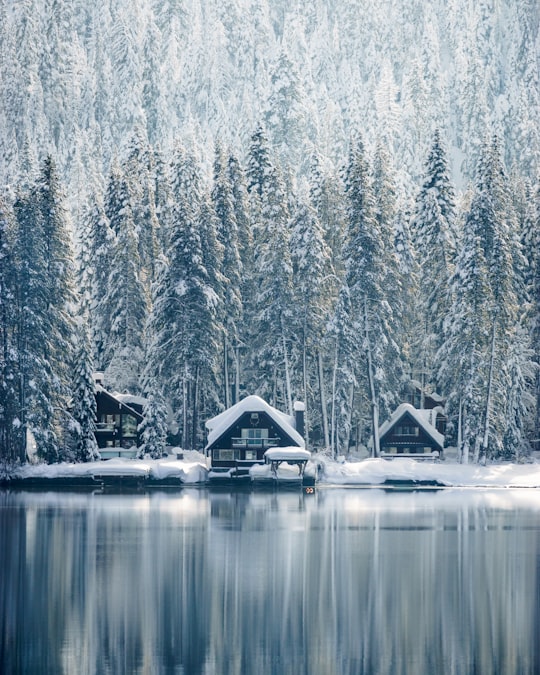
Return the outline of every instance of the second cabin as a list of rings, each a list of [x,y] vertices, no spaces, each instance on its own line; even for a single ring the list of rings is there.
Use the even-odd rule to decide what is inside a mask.
[[[412,457],[416,459],[429,459],[442,457],[444,446],[444,436],[436,428],[438,409],[416,409],[412,405],[404,403],[397,408],[389,419],[379,429],[381,456],[388,459],[396,457]]]
[[[264,463],[264,453],[271,448],[305,448],[304,435],[304,404],[297,402],[294,407],[295,411],[294,416],[286,415],[271,406],[258,396],[248,396],[219,415],[205,423],[208,430],[207,456],[210,457],[212,470],[224,471],[230,475],[238,477],[248,474],[251,466]]]

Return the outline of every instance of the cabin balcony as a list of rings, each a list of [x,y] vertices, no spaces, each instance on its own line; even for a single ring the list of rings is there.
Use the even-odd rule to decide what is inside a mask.
[[[266,449],[279,446],[280,438],[246,438],[234,437],[231,439],[232,447],[235,448],[264,449]]]

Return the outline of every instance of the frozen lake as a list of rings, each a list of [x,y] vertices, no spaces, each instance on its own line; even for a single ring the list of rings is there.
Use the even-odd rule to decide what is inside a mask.
[[[540,673],[540,526],[540,490],[455,490],[420,492],[320,488],[313,497],[299,493],[214,493],[203,489],[123,495],[47,492],[0,492],[0,672],[6,675],[268,675],[449,675],[534,675]]]

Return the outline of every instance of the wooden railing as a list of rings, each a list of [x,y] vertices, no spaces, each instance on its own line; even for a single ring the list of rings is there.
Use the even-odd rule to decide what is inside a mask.
[[[275,447],[279,445],[279,438],[234,438],[234,436],[231,440],[233,448],[268,448]]]

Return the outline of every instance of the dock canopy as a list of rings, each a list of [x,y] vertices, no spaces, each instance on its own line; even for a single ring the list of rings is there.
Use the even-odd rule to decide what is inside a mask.
[[[267,464],[274,461],[281,462],[295,463],[300,462],[308,462],[311,458],[311,452],[295,447],[288,447],[284,448],[273,448],[268,450],[264,453],[264,457]]]

